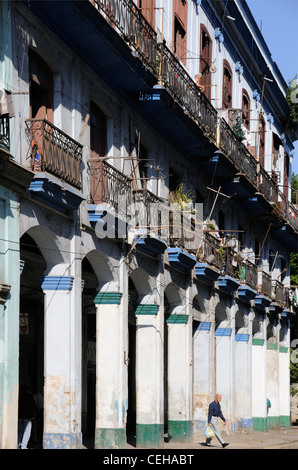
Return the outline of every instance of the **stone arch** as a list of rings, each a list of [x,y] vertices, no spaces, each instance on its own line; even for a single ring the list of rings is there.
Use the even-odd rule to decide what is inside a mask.
[[[69,266],[69,259],[68,255],[67,250],[64,245],[54,233],[49,229],[43,226],[39,225],[34,226],[29,228],[22,236],[29,235],[33,239],[42,255],[46,263],[44,275],[58,275],[62,276],[68,274],[67,270]]]
[[[173,313],[177,314],[182,312],[185,307],[184,307],[182,299],[183,299],[182,294],[179,287],[173,282],[170,282],[166,287],[164,292],[165,296],[165,301],[168,305],[168,314],[173,314]]]
[[[246,332],[247,328],[247,319],[244,314],[243,311],[239,310],[238,310],[235,315],[235,333],[240,334],[242,334]]]
[[[216,328],[223,328],[228,327],[229,323],[229,316],[228,311],[225,304],[221,301],[216,305],[215,312],[215,320]]]
[[[206,321],[208,316],[206,312],[206,311],[203,298],[201,294],[196,294],[193,299],[192,308],[192,313],[193,319],[201,322],[202,321]]]
[[[155,304],[157,299],[156,290],[155,286],[153,284],[151,279],[143,268],[136,268],[131,272],[129,276],[133,283],[138,293],[138,304]]]
[[[263,337],[263,326],[261,317],[257,314],[256,314],[252,322],[252,334],[253,338],[258,339],[264,338]]]
[[[97,279],[97,289],[101,291],[112,292],[118,292],[118,283],[115,266],[113,266],[107,255],[101,251],[97,249],[93,249],[87,253],[84,257],[90,265]]]

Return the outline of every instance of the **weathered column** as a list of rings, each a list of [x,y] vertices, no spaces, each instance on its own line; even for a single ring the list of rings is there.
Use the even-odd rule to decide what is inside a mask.
[[[80,391],[81,385],[81,330],[77,321],[74,282],[74,278],[70,276],[46,276],[41,283],[45,296],[45,370],[44,399],[44,427],[43,448],[48,449],[73,449],[81,447],[81,395]],[[81,293],[81,285],[77,286]]]
[[[266,399],[270,399],[271,407],[268,412],[268,417],[269,429],[278,429],[280,425],[279,418],[279,353],[278,349],[277,326],[277,319],[273,315],[270,322],[268,318],[267,333],[267,340],[266,363]]]
[[[280,426],[283,427],[291,427],[290,399],[290,376],[289,372],[290,362],[290,323],[287,317],[287,313],[283,312],[281,315],[280,330],[279,355],[279,404]]]
[[[192,417],[190,413],[189,400],[190,360],[189,341],[189,330],[192,326],[188,315],[172,313],[167,319],[168,335],[168,428],[169,440],[180,442],[189,442],[192,438]]]
[[[108,448],[113,449],[124,448],[126,444],[126,439],[125,416],[127,408],[125,397],[123,397],[120,378],[122,375],[122,368],[126,367],[126,362],[127,358],[125,355],[122,342],[123,317],[122,312],[122,293],[114,292],[100,292],[95,296],[96,314],[96,410],[95,433],[95,448]]]
[[[163,312],[161,312],[159,306],[155,304],[140,304],[136,309],[136,383],[136,441],[137,447],[145,447],[158,448],[163,445],[163,435],[164,431],[163,420],[163,410],[161,404],[161,396],[163,392],[163,385],[160,376],[160,374],[163,369],[161,349],[162,345],[163,327]]]
[[[266,353],[265,326],[264,313],[256,311],[254,320],[253,321],[252,355],[252,418],[254,431],[267,431],[266,414]]]
[[[211,366],[213,358],[212,355],[211,327],[211,321],[203,321],[198,324],[196,329],[193,333],[193,406],[194,436],[198,435],[202,436],[202,433],[206,425],[208,409],[209,404],[211,400],[212,392],[212,370]]]

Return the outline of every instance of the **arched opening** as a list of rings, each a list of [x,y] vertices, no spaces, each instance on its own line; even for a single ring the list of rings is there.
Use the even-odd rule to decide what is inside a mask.
[[[21,238],[20,243],[21,274],[20,279],[20,317],[19,340],[19,386],[20,392],[25,385],[34,396],[37,404],[35,412],[35,418],[32,423],[32,429],[29,444],[30,448],[35,447],[42,447],[43,435],[43,407],[44,385],[44,296],[41,287],[40,279],[43,275],[46,268],[46,262],[37,244],[29,234],[25,233]]]
[[[82,262],[82,422],[83,442],[86,447],[94,447],[95,427],[96,405],[96,310],[94,302],[94,298],[98,282],[96,275],[88,259],[85,257]]]
[[[177,286],[173,283],[170,283],[166,288],[164,292],[164,359],[164,413],[164,432],[165,440],[169,440],[169,379],[169,333],[168,328],[172,325],[168,325],[167,321],[169,317],[173,312],[177,306],[181,305],[181,298],[179,294]]]
[[[130,276],[129,281],[129,293],[128,316],[128,400],[127,419],[126,430],[128,443],[134,445],[136,444],[136,372],[136,319],[135,312],[138,302],[139,294],[133,281]]]

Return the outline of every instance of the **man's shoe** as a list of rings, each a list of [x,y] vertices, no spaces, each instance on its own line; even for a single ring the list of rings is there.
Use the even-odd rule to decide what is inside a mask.
[[[229,443],[223,443],[222,446],[223,448],[229,445]]]
[[[211,446],[211,438],[207,438],[206,440],[206,444],[205,445],[207,446]]]

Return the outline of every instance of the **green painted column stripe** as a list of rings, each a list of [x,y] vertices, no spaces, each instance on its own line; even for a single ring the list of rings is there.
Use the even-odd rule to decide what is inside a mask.
[[[253,339],[252,341],[252,345],[263,346],[264,342],[264,339]]]
[[[153,304],[142,304],[138,305],[135,311],[135,315],[157,315],[159,309],[159,305]]]
[[[183,421],[169,420],[168,423],[168,435],[170,440],[176,442],[189,442],[192,440],[193,434],[193,425],[192,421]]]
[[[122,293],[112,292],[99,292],[94,299],[94,303],[97,304],[112,304],[119,305],[122,297]]]
[[[287,353],[288,351],[288,347],[286,347],[280,346],[279,348],[279,352],[282,353]]]
[[[163,424],[136,424],[136,443],[137,447],[154,448],[158,448],[162,447],[164,440],[164,428]]]
[[[173,315],[169,315],[166,321],[167,324],[187,324],[188,322],[189,317],[188,315],[176,314],[171,314]]]
[[[270,350],[277,350],[277,344],[275,343],[267,343],[267,349]]]
[[[94,442],[95,449],[124,449],[126,445],[126,428],[97,428],[95,431],[95,444]]]
[[[281,415],[280,418],[280,425],[281,427],[290,428],[291,426],[291,416],[287,416]]]
[[[252,418],[253,426],[253,430],[256,431],[267,431],[267,418],[263,417],[254,417]]]

